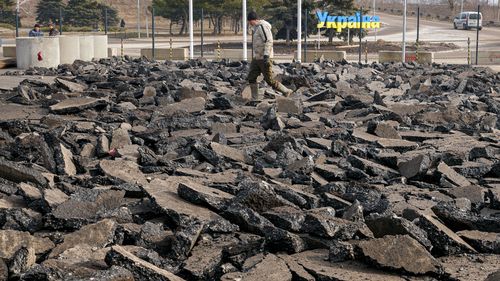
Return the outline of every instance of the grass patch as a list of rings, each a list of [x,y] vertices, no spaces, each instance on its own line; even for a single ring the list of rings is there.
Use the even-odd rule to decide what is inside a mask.
[[[8,29],[11,30],[15,30],[15,26],[11,24],[5,23],[0,23],[0,28]]]

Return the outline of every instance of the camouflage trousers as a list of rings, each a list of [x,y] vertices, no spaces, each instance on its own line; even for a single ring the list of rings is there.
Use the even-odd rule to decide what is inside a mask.
[[[264,60],[257,60],[255,59],[251,61],[249,73],[247,79],[250,84],[256,83],[259,75],[262,74],[264,75],[264,79],[268,85],[270,85],[273,89],[277,89],[278,85],[278,83],[273,77],[272,64],[271,62],[265,63]]]

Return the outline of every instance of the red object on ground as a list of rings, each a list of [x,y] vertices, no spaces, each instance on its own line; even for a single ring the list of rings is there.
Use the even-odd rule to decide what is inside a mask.
[[[42,61],[43,59],[41,50],[40,53],[39,51],[37,55],[38,57],[38,61]]]

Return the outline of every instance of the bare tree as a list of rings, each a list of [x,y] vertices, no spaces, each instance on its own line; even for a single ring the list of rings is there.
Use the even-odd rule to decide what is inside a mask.
[[[455,6],[456,0],[447,0],[448,4],[448,5],[450,8],[450,10],[452,13],[455,12]]]

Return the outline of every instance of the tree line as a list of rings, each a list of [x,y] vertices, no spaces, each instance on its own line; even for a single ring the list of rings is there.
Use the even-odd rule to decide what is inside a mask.
[[[0,23],[10,24],[11,25],[15,25],[15,12],[14,10],[15,4],[14,0],[0,0]]]
[[[268,20],[272,24],[276,38],[290,41],[297,38],[297,0],[248,0],[247,7],[248,11],[254,10],[264,19]],[[232,23],[232,30],[236,33],[241,32],[242,8],[242,0],[198,0],[194,2],[196,12],[193,14],[195,22],[201,20],[201,8],[204,12],[205,20],[209,20],[212,34],[221,34],[222,32],[224,19],[230,19]],[[308,25],[307,27],[308,35],[319,32],[316,28],[317,20],[314,12],[318,9],[326,10],[330,11],[336,15],[351,15],[360,10],[354,0],[328,0],[322,1],[304,0],[302,6],[302,11],[310,11],[307,15]],[[172,25],[180,25],[179,35],[188,33],[188,0],[152,0],[156,15],[163,17],[170,20],[170,32],[172,35]],[[321,30],[322,34],[327,35],[331,42],[334,36],[346,40],[347,40],[347,29],[337,33],[333,28],[328,30]],[[351,39],[359,34],[359,30],[351,30],[350,35]],[[303,22],[305,22],[305,13],[303,16]],[[362,35],[367,35],[365,30]],[[304,25],[303,30],[306,29]]]
[[[102,26],[105,24],[105,14],[107,9],[108,26],[116,26],[119,22],[117,10],[105,4],[95,0],[69,0],[66,5],[63,0],[40,0],[36,7],[36,21],[41,24],[55,23],[59,23],[60,15],[60,11],[62,12],[63,24],[77,27]],[[0,23],[15,24],[15,8],[16,2],[13,0],[0,0]]]
[[[37,3],[37,21],[43,24],[59,22],[59,10],[62,10],[64,24],[78,27],[95,26],[103,26],[105,19],[105,10],[107,9],[109,26],[116,26],[119,22],[118,13],[114,8],[95,0],[69,0],[66,5],[63,0],[44,0]],[[247,11],[255,10],[263,19],[267,20],[272,24],[276,38],[290,41],[297,38],[297,0],[247,0]],[[205,18],[209,23],[210,32],[217,35],[222,33],[224,20],[230,20],[232,30],[236,33],[241,33],[242,7],[242,0],[195,0],[194,5],[194,20],[199,22],[201,18],[201,9],[203,9]],[[315,13],[316,9],[327,10],[333,14],[349,16],[360,10],[356,0],[326,0],[322,1],[308,0],[303,0],[303,23],[306,19],[305,10],[310,11],[307,15],[307,27],[308,35],[315,34],[319,31],[316,29],[317,20]],[[170,33],[172,34],[172,25],[179,25],[179,35],[188,34],[188,0],[152,0],[156,15],[170,20]],[[15,0],[0,0],[0,20],[15,25]],[[337,32],[333,29],[324,29],[320,32],[331,40],[335,37],[347,40],[347,29]],[[359,30],[351,30],[350,35],[351,39],[359,35]],[[1,16],[7,14],[11,16]],[[302,30],[306,30],[305,25]]]
[[[62,12],[63,24],[77,27],[98,26],[103,26],[105,23],[105,12],[107,9],[107,18],[109,26],[117,26],[119,21],[118,16],[118,12],[113,8],[103,3],[93,0],[69,0],[66,5],[62,0],[44,0],[37,3],[37,22],[44,24],[51,23],[58,23],[61,9]]]

